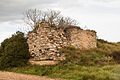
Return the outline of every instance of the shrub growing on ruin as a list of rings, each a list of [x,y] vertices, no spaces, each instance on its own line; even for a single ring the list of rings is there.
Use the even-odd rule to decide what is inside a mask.
[[[15,67],[19,66],[23,66],[26,65],[30,56],[28,49],[27,39],[25,38],[23,33],[21,32],[15,32],[17,33],[11,36],[13,37],[4,40],[1,44],[1,50],[2,50],[0,54],[1,55],[0,58],[0,68]]]
[[[77,25],[77,24],[76,20],[73,19],[69,17],[66,17],[62,16],[60,11],[53,10],[49,10],[45,11],[38,9],[30,9],[26,10],[26,12],[24,14],[24,19],[25,23],[26,23],[33,29],[31,30],[35,29],[36,25],[42,22],[46,22],[50,24],[49,25],[52,27],[59,28],[63,28],[63,29],[69,26],[70,25]]]

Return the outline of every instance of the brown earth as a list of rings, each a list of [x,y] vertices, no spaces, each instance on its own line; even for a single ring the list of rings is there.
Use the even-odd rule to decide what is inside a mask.
[[[0,80],[62,80],[60,79],[53,79],[46,77],[37,76],[33,75],[22,74],[10,72],[6,72],[2,71],[4,72],[0,71]]]
[[[30,63],[34,65],[55,65],[59,62],[57,61],[52,61],[48,60],[44,61],[35,61],[29,60]]]

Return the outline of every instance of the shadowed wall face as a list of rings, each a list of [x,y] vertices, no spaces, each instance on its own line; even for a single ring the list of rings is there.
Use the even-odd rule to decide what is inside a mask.
[[[70,44],[76,48],[83,49],[81,50],[86,49],[96,48],[97,47],[96,44],[96,32],[94,31],[88,30],[84,30],[76,28],[71,28],[69,29],[68,29],[70,36]]]

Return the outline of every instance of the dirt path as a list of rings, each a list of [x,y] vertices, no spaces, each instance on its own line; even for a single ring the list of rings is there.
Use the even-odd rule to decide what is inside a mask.
[[[33,75],[22,74],[10,72],[4,72],[0,71],[0,80],[62,80],[60,79],[53,79],[46,77],[37,76]]]

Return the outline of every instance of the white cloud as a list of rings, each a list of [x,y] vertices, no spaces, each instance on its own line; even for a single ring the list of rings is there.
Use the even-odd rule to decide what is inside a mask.
[[[0,22],[1,20],[0,27],[0,34],[3,36],[0,36],[0,41],[11,35],[11,34],[17,32],[15,31],[20,30],[25,31],[27,28],[22,24],[24,23],[19,20],[23,18],[22,14],[26,9],[31,8],[49,9],[59,10],[63,12],[61,13],[66,16],[69,16],[78,20],[79,23],[80,21],[80,26],[83,27],[84,27],[86,24],[88,28],[96,30],[98,33],[98,37],[103,38],[110,41],[120,41],[120,36],[119,38],[120,30],[119,32],[120,28],[120,8],[120,0],[1,0],[0,5]],[[6,3],[10,3],[6,5],[5,5]],[[20,25],[21,24],[23,25]],[[21,27],[22,26],[24,27]]]
[[[17,31],[21,31],[26,33],[27,32],[31,29],[30,28],[26,26],[23,22],[24,21],[18,20],[16,21],[10,22],[12,21],[8,22],[1,22],[0,25],[0,41],[1,43],[4,39],[8,38]]]

